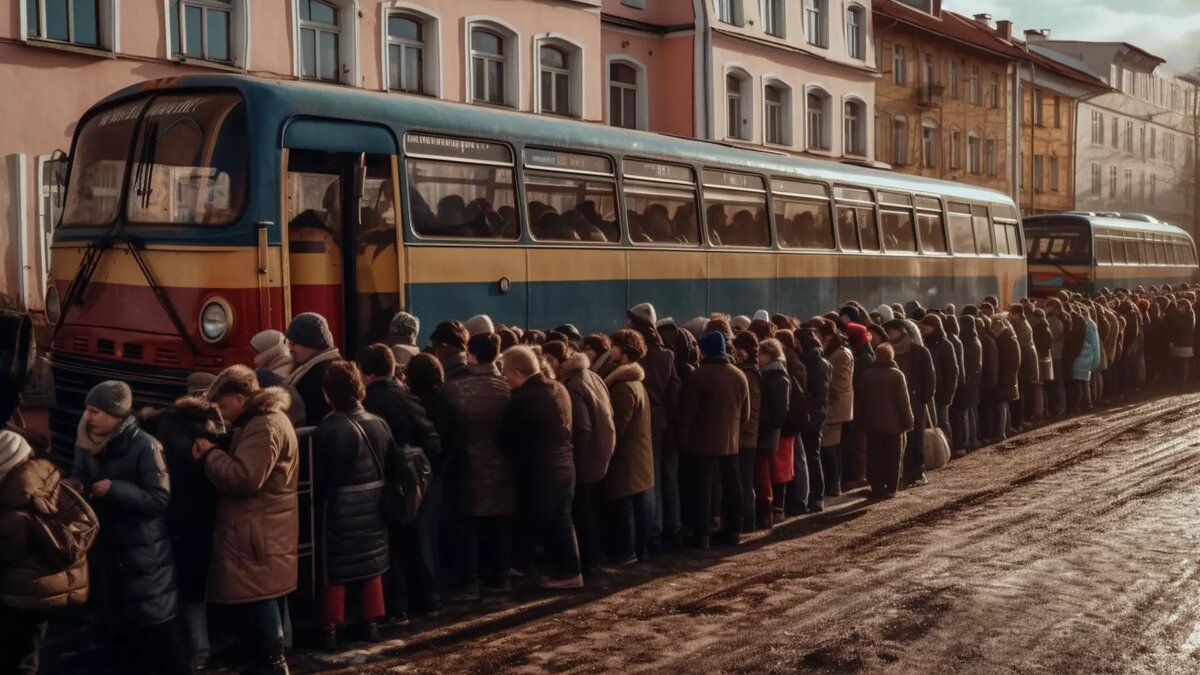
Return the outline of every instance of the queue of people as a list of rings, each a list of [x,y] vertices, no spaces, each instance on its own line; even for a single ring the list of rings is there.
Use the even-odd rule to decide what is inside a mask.
[[[643,303],[630,309],[622,331],[584,336],[572,324],[545,331],[499,325],[483,315],[438,323],[425,350],[417,349],[418,319],[402,311],[393,321],[387,343],[361,348],[354,363],[342,358],[323,316],[296,315],[285,333],[267,331],[252,339],[256,362],[189,379],[189,394],[164,410],[134,413],[132,392],[122,381],[101,382],[87,395],[71,473],[64,477],[12,431],[0,432],[0,614],[5,637],[1,667],[34,673],[49,612],[88,599],[103,611],[116,653],[132,671],[187,672],[203,671],[210,656],[209,617],[215,605],[244,623],[233,635],[256,672],[286,673],[292,614],[287,598],[298,588],[300,442],[296,430],[310,426],[319,645],[334,650],[345,636],[377,640],[380,628],[527,584],[558,592],[582,588],[592,576],[685,548],[737,545],[744,534],[825,509],[825,500],[865,487],[868,499],[884,500],[927,481],[926,441],[939,435],[956,458],[1034,426],[1136,393],[1149,385],[1186,385],[1200,340],[1192,290],[1184,286],[1027,300],[1002,308],[993,296],[974,306],[927,308],[915,301],[869,309],[856,302],[812,319],[767,314],[697,317],[680,325]],[[57,550],[41,551],[28,534],[31,523],[69,532]],[[347,594],[356,615],[347,628]]]

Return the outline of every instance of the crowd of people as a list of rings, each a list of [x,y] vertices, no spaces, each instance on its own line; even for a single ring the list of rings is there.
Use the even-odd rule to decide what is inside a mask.
[[[209,617],[218,605],[246,623],[234,636],[259,672],[286,672],[302,515],[297,493],[302,461],[298,428],[311,435],[318,627],[321,647],[335,650],[344,636],[377,640],[380,628],[527,584],[559,592],[582,588],[590,577],[678,550],[736,546],[744,534],[824,509],[826,499],[866,487],[869,500],[885,500],[926,481],[926,439],[941,434],[956,458],[1031,427],[1160,385],[1181,386],[1189,381],[1200,337],[1193,309],[1197,292],[1184,285],[1027,300],[1003,308],[992,296],[975,305],[926,308],[916,301],[871,309],[851,301],[836,312],[805,319],[778,314],[697,317],[680,324],[642,303],[628,310],[628,326],[614,333],[585,335],[570,324],[546,331],[499,325],[483,315],[438,324],[422,350],[418,317],[402,312],[393,319],[386,342],[360,349],[354,362],[342,357],[323,316],[297,315],[284,333],[269,330],[254,337],[255,363],[188,379],[189,394],[164,410],[135,411],[128,385],[108,380],[90,391],[78,430],[74,467],[64,476],[13,430],[0,431],[0,669],[33,672],[52,612],[93,598],[131,672],[191,672],[204,669],[210,654]],[[345,629],[348,592],[356,621]]]

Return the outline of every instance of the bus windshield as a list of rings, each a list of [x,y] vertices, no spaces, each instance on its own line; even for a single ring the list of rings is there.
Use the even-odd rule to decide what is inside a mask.
[[[246,199],[248,134],[244,102],[238,95],[170,93],[127,103],[89,118],[79,135],[71,165],[62,224],[69,227],[106,227],[121,213],[121,200],[126,174],[130,182],[124,213],[129,223],[140,225],[228,225],[238,216]]]
[[[1091,245],[1088,225],[1075,220],[1046,220],[1040,219],[1035,222],[1026,222],[1025,227],[1025,235],[1027,240],[1028,258],[1030,262],[1068,263],[1089,264],[1091,260]]]

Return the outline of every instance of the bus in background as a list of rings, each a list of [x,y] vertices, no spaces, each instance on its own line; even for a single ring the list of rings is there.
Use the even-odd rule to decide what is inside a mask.
[[[273,81],[232,75],[196,75],[128,87],[97,104],[78,124],[71,152],[64,213],[53,242],[48,310],[56,325],[51,354],[59,399],[50,421],[57,453],[69,454],[85,393],[98,381],[112,377],[130,382],[138,405],[162,405],[183,393],[188,373],[252,361],[249,339],[263,328],[283,329],[293,315],[310,310],[325,314],[345,355],[383,337],[391,315],[401,307],[421,317],[426,334],[441,320],[485,313],[509,325],[547,327],[572,322],[585,332],[617,329],[630,305],[646,301],[681,321],[717,310],[748,314],[759,308],[807,317],[854,298],[869,306],[913,299],[931,307],[997,295],[1005,304],[1026,293],[1024,246],[1016,207],[1007,195],[972,186],[513,111],[314,83]]]
[[[1104,289],[1147,287],[1153,285],[1191,283],[1198,281],[1197,259],[1194,242],[1184,230],[1142,215],[1102,214],[1072,212],[1028,217],[1023,222],[1028,249],[1030,294],[1042,298],[1066,290],[1090,295]]]

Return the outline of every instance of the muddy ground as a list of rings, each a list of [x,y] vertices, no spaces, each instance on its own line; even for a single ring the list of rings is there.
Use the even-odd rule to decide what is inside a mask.
[[[1191,395],[1125,406],[1043,428],[959,460],[931,475],[930,483],[888,502],[867,504],[858,494],[843,498],[824,514],[792,520],[736,549],[668,556],[632,569],[607,574],[583,593],[555,596],[528,590],[511,599],[449,609],[441,616],[392,633],[386,643],[333,655],[299,654],[293,661],[300,672],[599,672],[603,671],[702,672],[1071,672],[1200,673],[1200,571],[1197,541],[1200,531],[1200,424],[1195,414],[1200,396]]]

